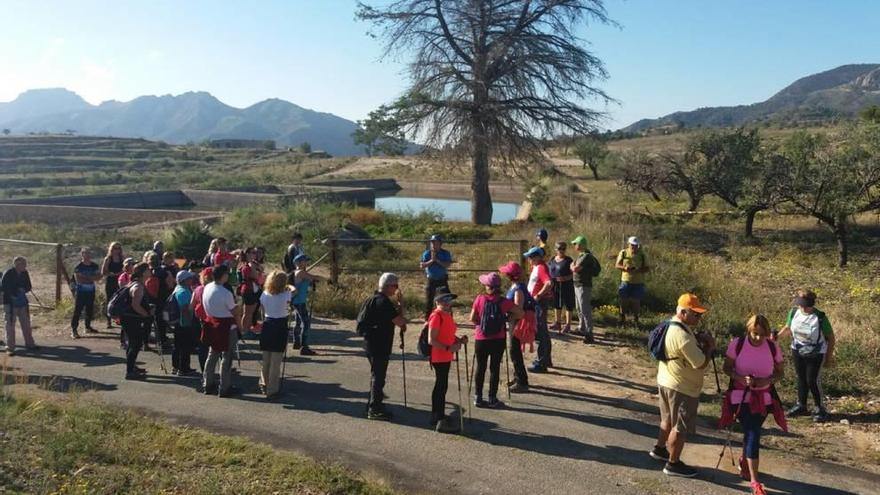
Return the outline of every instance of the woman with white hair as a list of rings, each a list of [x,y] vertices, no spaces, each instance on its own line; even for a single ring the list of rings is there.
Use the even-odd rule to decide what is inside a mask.
[[[400,328],[401,345],[406,326],[406,320],[402,314],[401,299],[398,276],[392,273],[383,273],[379,280],[377,291],[363,303],[357,321],[357,333],[364,338],[364,346],[371,369],[371,383],[367,414],[368,419],[389,421],[392,417],[383,404],[385,381],[388,363],[392,350],[395,326]]]

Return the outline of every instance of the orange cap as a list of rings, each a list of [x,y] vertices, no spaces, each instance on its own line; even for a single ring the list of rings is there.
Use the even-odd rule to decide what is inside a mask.
[[[699,299],[696,295],[689,293],[685,293],[680,296],[677,303],[679,307],[685,308],[698,313],[705,313],[708,309],[701,304]]]

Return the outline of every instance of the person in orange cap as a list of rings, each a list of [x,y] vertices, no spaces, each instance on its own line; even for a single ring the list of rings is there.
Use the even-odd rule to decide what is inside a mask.
[[[660,430],[657,443],[650,453],[653,458],[666,461],[663,472],[669,476],[692,477],[697,476],[697,471],[683,463],[680,459],[687,435],[696,433],[696,423],[699,398],[703,385],[704,371],[711,361],[715,348],[714,340],[706,334],[698,334],[693,330],[700,322],[707,309],[695,294],[685,293],[678,298],[676,313],[671,319],[663,323],[666,327],[664,341],[666,360],[659,360],[657,379],[659,392]]]

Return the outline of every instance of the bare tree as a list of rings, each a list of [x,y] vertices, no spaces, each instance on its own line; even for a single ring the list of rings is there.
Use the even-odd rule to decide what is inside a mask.
[[[622,178],[618,181],[618,185],[632,192],[640,191],[648,193],[656,201],[661,201],[660,193],[666,190],[665,181],[669,171],[665,162],[661,160],[659,156],[647,153],[641,150],[625,151],[621,157],[621,166]]]
[[[395,119],[409,135],[437,149],[449,149],[471,158],[472,220],[479,225],[491,223],[492,203],[489,188],[490,160],[508,164],[540,154],[541,139],[567,131],[582,135],[593,131],[602,114],[582,105],[588,100],[610,101],[609,97],[593,84],[607,77],[603,63],[585,47],[586,43],[575,34],[575,29],[588,21],[611,24],[601,0],[397,0],[385,6],[375,8],[359,2],[357,14],[359,19],[370,22],[385,42],[385,56],[400,54],[408,56],[410,84],[404,95],[392,106],[398,113]]]

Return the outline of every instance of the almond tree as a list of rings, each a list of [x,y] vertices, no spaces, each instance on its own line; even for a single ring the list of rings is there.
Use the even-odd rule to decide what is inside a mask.
[[[788,164],[785,186],[780,188],[781,195],[802,213],[812,216],[831,230],[838,242],[839,266],[844,267],[848,261],[848,243],[851,218],[859,214],[880,209],[880,124],[868,122],[847,126],[840,135],[830,138],[818,134],[798,133],[787,140],[784,151]]]
[[[358,3],[357,18],[373,23],[374,34],[385,41],[385,57],[395,54],[408,58],[409,87],[393,107],[399,111],[395,119],[412,139],[422,141],[431,148],[450,150],[471,159],[472,222],[489,225],[492,217],[492,202],[489,190],[490,161],[509,165],[541,154],[541,139],[562,133],[587,134],[594,130],[601,113],[584,106],[584,102],[593,99],[606,103],[610,98],[593,84],[607,77],[602,61],[586,49],[586,43],[575,34],[575,30],[591,21],[610,24],[602,0],[398,0],[379,7]]]

